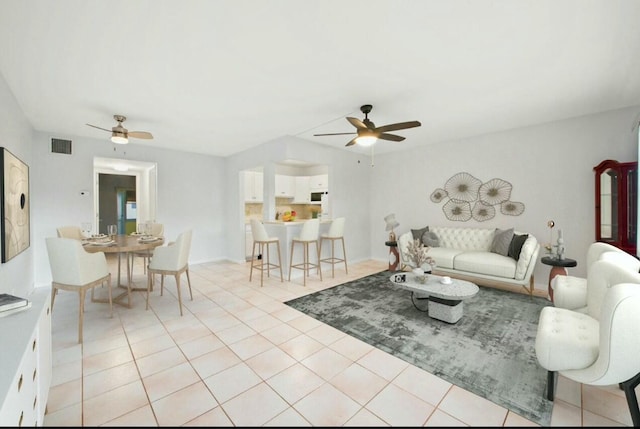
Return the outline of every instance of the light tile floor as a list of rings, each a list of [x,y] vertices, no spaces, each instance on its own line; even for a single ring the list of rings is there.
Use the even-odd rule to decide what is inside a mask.
[[[53,376],[44,424],[48,426],[453,426],[531,426],[535,424],[499,406],[284,305],[285,301],[387,269],[385,262],[367,261],[349,264],[349,273],[336,268],[335,279],[325,273],[323,281],[311,274],[304,288],[301,277],[282,282],[274,271],[261,288],[257,271],[249,282],[249,264],[221,262],[190,266],[193,300],[189,298],[185,275],[181,278],[184,315],[180,317],[174,278],[166,278],[164,295],[160,297],[158,280],[150,298],[150,310],[145,309],[146,292],[134,291],[132,309],[114,304],[114,317],[109,319],[108,304],[85,301],[84,345],[77,344],[77,293],[59,292],[53,312]],[[551,426],[632,426],[623,392],[615,386],[600,388],[579,385],[560,376]],[[134,285],[139,288],[147,287],[141,263],[134,267]],[[114,257],[109,258],[115,282],[117,268]]]

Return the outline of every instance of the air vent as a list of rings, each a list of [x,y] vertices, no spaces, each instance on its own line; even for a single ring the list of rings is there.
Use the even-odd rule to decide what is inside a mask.
[[[51,153],[69,154],[73,153],[72,152],[72,141],[68,140],[52,138],[51,141]]]

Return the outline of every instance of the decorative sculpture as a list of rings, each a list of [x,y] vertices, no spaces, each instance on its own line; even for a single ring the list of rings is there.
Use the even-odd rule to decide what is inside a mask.
[[[505,215],[518,216],[524,212],[525,207],[523,203],[510,200],[512,189],[511,183],[495,177],[484,183],[468,173],[460,172],[448,179],[443,188],[437,188],[430,194],[431,202],[438,203],[445,201],[443,211],[447,219],[454,221],[467,221],[471,219],[481,222],[494,218],[496,213],[495,206],[500,206],[500,212]]]

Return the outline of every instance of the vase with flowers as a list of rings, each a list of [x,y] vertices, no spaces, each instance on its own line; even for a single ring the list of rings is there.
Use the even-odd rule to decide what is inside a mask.
[[[425,272],[431,272],[431,268],[435,266],[435,260],[427,254],[430,248],[424,245],[420,239],[415,239],[410,241],[407,247],[407,255],[413,263],[414,267],[412,271],[418,281],[422,282],[426,281]]]

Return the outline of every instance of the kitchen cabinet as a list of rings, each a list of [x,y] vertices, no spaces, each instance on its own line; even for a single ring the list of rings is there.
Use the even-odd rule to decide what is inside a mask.
[[[255,171],[245,171],[244,190],[245,202],[252,202],[259,203],[263,202],[263,173]]]
[[[0,342],[2,349],[0,356],[0,426],[43,426],[49,390],[51,384],[52,374],[51,325],[50,287],[35,288],[33,293],[27,297],[32,303],[31,308],[2,317],[2,330],[0,334]]]
[[[596,222],[595,229],[596,241],[608,243],[621,249],[636,256],[637,220],[637,187],[638,175],[637,162],[625,162],[621,163],[613,160],[605,160],[595,167],[595,218]]]
[[[328,174],[318,175],[310,176],[310,191],[315,192],[328,191]]]
[[[275,174],[275,196],[278,197],[288,197],[286,198],[294,197],[295,193],[295,180],[294,176]]]
[[[293,203],[310,203],[310,176],[296,176],[294,181],[295,183],[295,190]]]

